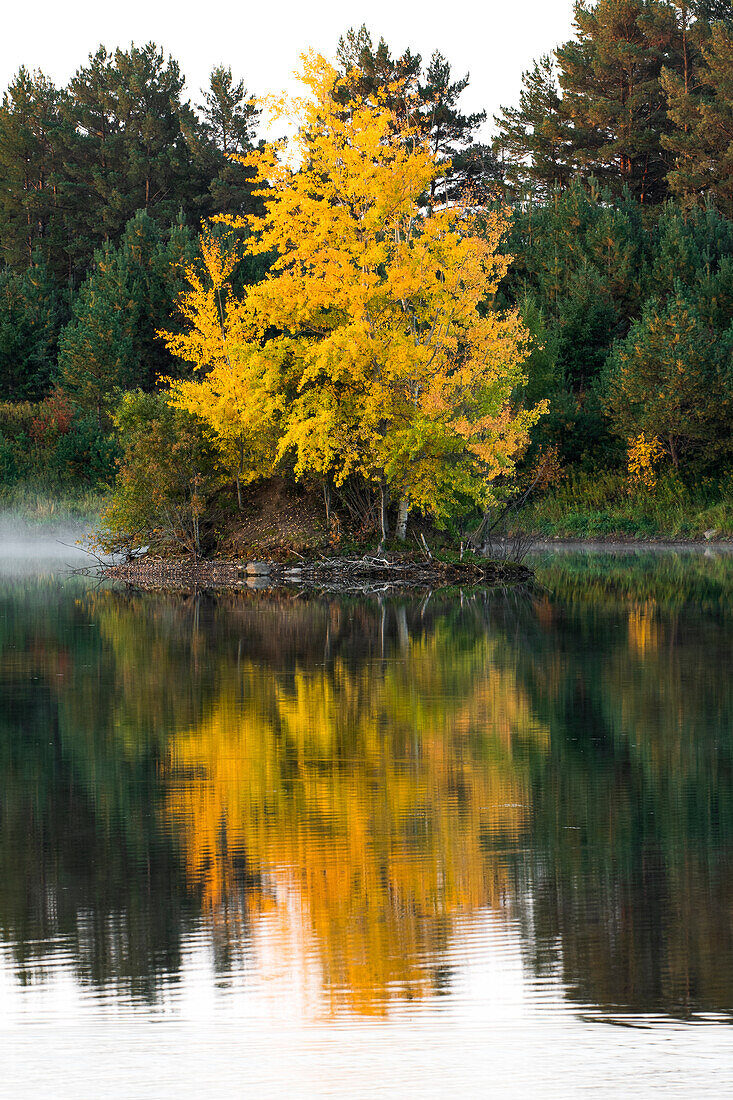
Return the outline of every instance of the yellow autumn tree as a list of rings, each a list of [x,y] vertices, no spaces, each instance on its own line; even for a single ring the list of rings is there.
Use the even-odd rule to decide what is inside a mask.
[[[276,428],[282,403],[279,373],[268,369],[270,358],[261,356],[256,324],[245,304],[232,297],[229,281],[237,262],[237,254],[220,238],[207,233],[201,240],[201,264],[188,266],[186,273],[190,289],[180,298],[179,309],[187,324],[184,332],[163,332],[169,350],[175,355],[190,362],[201,377],[193,381],[172,382],[175,406],[190,412],[199,409],[235,482],[241,507],[241,485],[270,473],[276,456]]]
[[[248,228],[248,251],[275,255],[269,274],[222,314],[216,294],[198,281],[182,304],[190,326],[185,335],[168,339],[171,350],[196,362],[206,377],[173,386],[173,402],[205,419],[226,448],[233,429],[252,438],[275,431],[279,459],[291,461],[296,476],[317,476],[339,485],[350,475],[367,479],[400,500],[398,534],[403,538],[409,509],[413,505],[442,521],[460,500],[485,506],[491,499],[491,483],[500,473],[510,473],[542,408],[520,409],[512,399],[523,382],[522,365],[528,351],[528,334],[516,313],[500,314],[490,304],[509,259],[498,251],[508,213],[473,210],[469,197],[440,206],[422,204],[433,180],[445,171],[420,135],[395,116],[380,96],[357,97],[322,56],[305,56],[302,77],[310,95],[300,100],[280,100],[274,110],[297,124],[296,137],[240,158],[257,173],[265,212],[260,216],[220,219],[235,228]],[[223,273],[215,255],[203,255],[212,288]],[[219,308],[220,336],[212,323]]]

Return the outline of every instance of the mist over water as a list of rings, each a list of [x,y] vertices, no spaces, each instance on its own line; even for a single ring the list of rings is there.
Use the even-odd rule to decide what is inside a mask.
[[[93,526],[93,520],[34,523],[20,515],[7,510],[0,512],[0,572],[26,575],[47,572],[49,568],[62,569],[66,565],[77,567],[90,557],[82,548],[87,541]]]

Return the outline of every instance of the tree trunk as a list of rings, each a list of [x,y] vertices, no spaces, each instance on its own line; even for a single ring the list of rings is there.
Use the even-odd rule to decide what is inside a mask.
[[[408,516],[410,507],[409,501],[405,496],[400,500],[395,533],[398,540],[404,542],[406,538]]]
[[[404,604],[398,607],[396,614],[398,637],[400,649],[404,654],[409,648],[409,630],[406,617],[406,609]]]
[[[193,550],[195,563],[197,565],[200,554],[199,520],[197,515],[194,513],[192,517]]]
[[[239,467],[236,476],[236,482],[238,506],[239,511],[242,511],[243,504],[242,504],[241,481],[244,469],[244,441],[240,436],[239,445]]]
[[[380,485],[380,511],[381,533],[381,541],[383,547],[386,543],[389,536],[388,509],[388,492],[386,483],[383,480]]]

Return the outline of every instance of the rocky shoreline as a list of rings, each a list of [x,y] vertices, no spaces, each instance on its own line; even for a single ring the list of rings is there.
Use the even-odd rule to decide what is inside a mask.
[[[480,586],[503,587],[529,582],[534,576],[532,569],[517,562],[469,559],[449,560],[390,553],[382,555],[347,556],[283,562],[258,560],[242,561],[176,559],[142,557],[129,561],[102,565],[102,578],[118,581],[135,588],[158,590],[271,589],[276,588],[309,589],[321,591],[354,592],[442,588],[458,586]]]

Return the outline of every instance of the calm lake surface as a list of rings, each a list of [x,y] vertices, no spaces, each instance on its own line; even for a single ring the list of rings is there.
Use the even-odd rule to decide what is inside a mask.
[[[132,595],[64,574],[61,564],[0,561],[0,1094],[14,1097],[365,1096],[602,1095],[723,1096],[733,1084],[733,556],[721,553],[540,554],[537,591],[377,601],[310,597]]]

